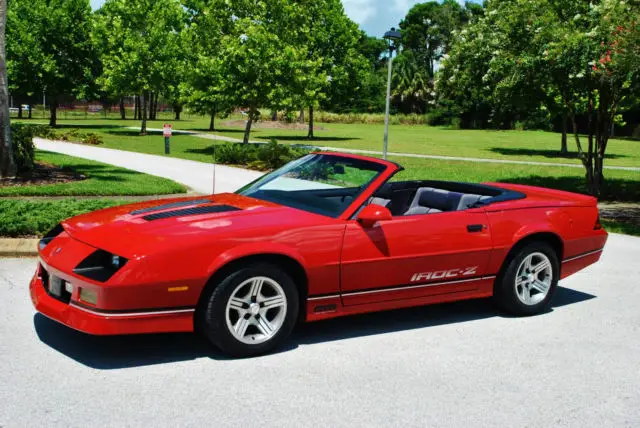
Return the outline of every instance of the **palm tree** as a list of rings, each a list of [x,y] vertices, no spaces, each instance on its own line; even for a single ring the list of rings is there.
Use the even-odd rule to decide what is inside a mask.
[[[404,52],[394,60],[393,90],[392,94],[395,101],[399,104],[400,110],[406,113],[424,113],[432,86],[427,70],[421,70],[414,58],[410,53]]]

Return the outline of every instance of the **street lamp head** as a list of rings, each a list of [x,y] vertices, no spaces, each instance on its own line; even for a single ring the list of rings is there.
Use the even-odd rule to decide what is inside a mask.
[[[383,38],[389,40],[393,42],[397,41],[401,39],[401,32],[392,27],[390,31],[385,32]]]

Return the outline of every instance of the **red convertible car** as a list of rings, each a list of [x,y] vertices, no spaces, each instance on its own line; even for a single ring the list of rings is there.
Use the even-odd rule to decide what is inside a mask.
[[[346,154],[316,153],[300,158],[242,188],[237,193],[147,202],[111,208],[67,219],[44,236],[39,244],[39,263],[29,288],[34,306],[40,313],[72,328],[95,335],[199,331],[225,352],[238,357],[265,353],[283,344],[298,321],[312,321],[352,314],[491,296],[503,310],[519,315],[539,314],[548,308],[559,280],[599,260],[608,235],[600,224],[595,197],[535,187],[497,183],[475,184],[438,181],[395,181],[390,179],[402,168],[394,162]]]

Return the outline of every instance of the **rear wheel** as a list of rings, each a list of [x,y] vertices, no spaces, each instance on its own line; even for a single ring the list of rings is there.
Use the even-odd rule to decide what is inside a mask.
[[[205,307],[203,311],[201,329],[209,340],[224,352],[237,357],[243,357],[263,354],[280,346],[291,333],[298,315],[299,305],[297,288],[287,273],[270,264],[256,264],[238,269],[219,283],[213,290],[205,302]]]
[[[517,315],[534,315],[548,310],[559,279],[559,262],[556,254],[552,247],[543,242],[535,242],[520,248],[507,262],[506,268],[497,280],[494,291],[494,296],[499,306],[508,312]]]

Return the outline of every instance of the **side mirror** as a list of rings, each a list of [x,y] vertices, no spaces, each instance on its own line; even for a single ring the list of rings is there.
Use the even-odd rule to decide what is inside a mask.
[[[392,215],[390,211],[386,208],[380,205],[373,204],[369,204],[362,209],[358,215],[356,219],[363,227],[369,228],[374,226],[377,222],[384,221],[392,219]]]

